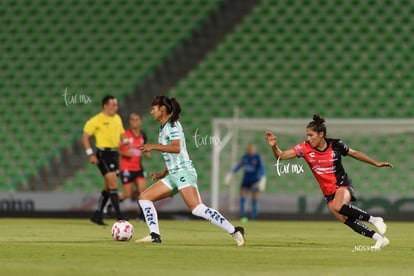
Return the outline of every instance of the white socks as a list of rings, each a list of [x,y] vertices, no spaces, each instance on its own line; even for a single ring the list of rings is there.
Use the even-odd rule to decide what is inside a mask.
[[[146,200],[138,200],[138,202],[142,209],[148,227],[151,233],[153,233],[160,234],[158,222],[158,219],[157,212],[152,201]]]
[[[376,222],[377,218],[373,216],[370,216],[368,222],[371,222],[369,223],[374,224]]]
[[[372,238],[372,239],[376,240],[376,241],[384,238],[384,237],[377,233],[375,233]]]
[[[235,227],[225,218],[217,211],[215,209],[208,207],[201,203],[201,204],[198,205],[192,210],[192,214],[196,216],[201,217],[207,220],[231,234],[235,231]]]
[[[225,218],[217,211],[215,209],[208,207],[203,204],[199,204],[193,209],[192,214],[196,216],[201,217],[207,220],[231,234],[235,231],[235,227]],[[142,209],[148,227],[151,233],[160,234],[158,220],[157,212],[152,201],[146,200],[137,200]]]

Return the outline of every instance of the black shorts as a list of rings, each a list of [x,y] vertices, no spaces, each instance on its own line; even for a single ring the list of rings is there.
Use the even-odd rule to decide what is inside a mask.
[[[98,149],[96,153],[98,160],[99,161],[97,165],[100,171],[103,176],[110,172],[115,172],[118,176],[119,172],[119,156],[118,149]]]
[[[126,171],[121,171],[120,175],[122,183],[125,184],[133,182],[137,179],[140,178],[146,178],[146,174],[144,170],[135,171],[131,171],[125,170]]]
[[[336,186],[336,190],[337,189],[341,187],[346,187],[349,192],[350,192],[351,196],[351,201],[355,201],[357,200],[355,195],[355,191],[350,178],[346,178],[341,184]],[[335,193],[331,195],[325,195],[325,199],[327,203],[328,203],[334,199],[335,195]]]

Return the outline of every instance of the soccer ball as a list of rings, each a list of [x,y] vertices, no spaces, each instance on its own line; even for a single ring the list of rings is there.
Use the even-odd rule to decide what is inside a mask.
[[[128,241],[133,237],[134,229],[132,224],[125,220],[119,220],[113,224],[111,232],[114,239],[114,240],[119,241]]]

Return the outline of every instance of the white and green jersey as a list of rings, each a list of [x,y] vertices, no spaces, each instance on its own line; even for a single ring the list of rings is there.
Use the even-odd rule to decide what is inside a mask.
[[[173,153],[161,152],[162,155],[169,173],[172,173],[178,170],[183,169],[189,169],[194,170],[194,168],[188,154],[186,147],[186,142],[183,130],[181,125],[177,120],[173,127],[169,121],[165,125],[161,126],[158,138],[158,143],[162,145],[169,145],[174,140],[180,140],[180,153]]]

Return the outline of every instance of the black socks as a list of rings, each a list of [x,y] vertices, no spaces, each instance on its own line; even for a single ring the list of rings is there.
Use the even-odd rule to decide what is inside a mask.
[[[347,218],[352,218],[364,221],[368,221],[370,217],[370,216],[366,211],[362,210],[357,207],[350,205],[348,205],[344,204],[339,211],[340,214],[349,217]]]
[[[109,190],[109,196],[111,200],[112,205],[115,211],[117,218],[121,218],[122,216],[120,210],[119,198],[118,194],[118,190],[116,189],[112,190]]]
[[[376,232],[371,229],[361,221],[369,221],[370,217],[371,217],[366,211],[362,210],[357,207],[350,205],[344,204],[339,211],[339,213],[343,215],[348,217],[346,221],[344,223],[347,225],[356,232],[364,236],[372,238],[373,236]]]
[[[109,198],[109,193],[110,192],[102,190],[101,195],[98,200],[98,203],[97,210],[100,214],[101,213],[103,212],[103,209],[107,202]]]
[[[375,233],[375,232],[362,222],[354,218],[348,218],[344,223],[347,225],[356,232],[364,236],[372,238]]]

